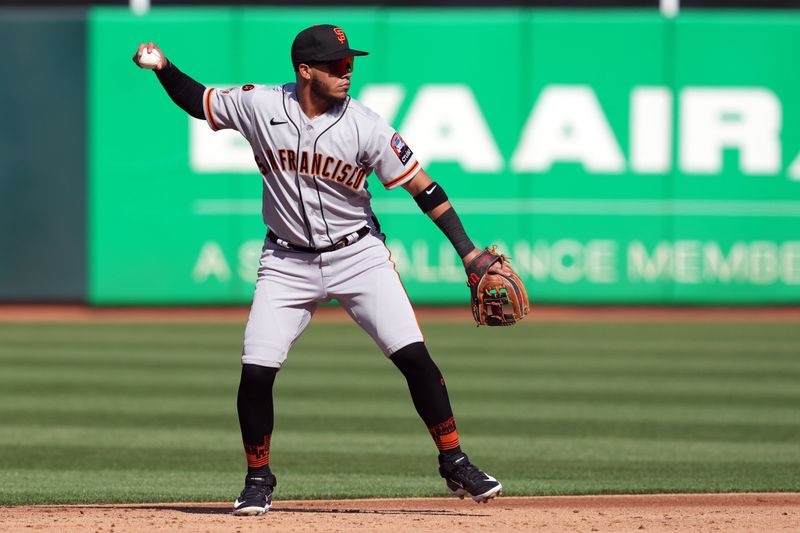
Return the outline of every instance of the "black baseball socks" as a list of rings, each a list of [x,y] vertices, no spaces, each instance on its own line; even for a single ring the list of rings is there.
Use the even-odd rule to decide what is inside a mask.
[[[417,342],[408,345],[394,353],[391,357],[392,361],[403,374],[407,381],[414,405],[419,415],[426,425],[440,453],[445,455],[461,453],[458,434],[444,379],[440,371],[430,356],[423,342]]]
[[[248,475],[266,476],[270,474],[269,461],[270,442],[274,424],[273,398],[272,391],[276,373],[279,369],[249,364],[243,364],[237,399],[237,407],[244,448],[248,466]]]

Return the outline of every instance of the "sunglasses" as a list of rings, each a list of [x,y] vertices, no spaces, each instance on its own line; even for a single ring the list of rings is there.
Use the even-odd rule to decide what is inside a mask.
[[[341,77],[348,73],[352,73],[354,68],[354,57],[347,57],[340,59],[331,61],[315,63],[315,65],[325,65],[328,72],[337,77]]]

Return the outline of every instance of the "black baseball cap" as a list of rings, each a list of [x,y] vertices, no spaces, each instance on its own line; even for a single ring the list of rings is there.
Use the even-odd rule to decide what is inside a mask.
[[[345,33],[341,28],[328,24],[310,26],[303,30],[295,38],[291,48],[291,59],[295,69],[302,63],[332,61],[348,57],[368,55],[368,52],[351,49]]]

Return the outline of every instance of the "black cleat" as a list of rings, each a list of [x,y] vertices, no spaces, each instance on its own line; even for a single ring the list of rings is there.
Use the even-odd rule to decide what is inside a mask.
[[[272,502],[272,493],[277,483],[274,475],[270,474],[265,476],[246,476],[245,481],[245,486],[241,493],[234,503],[232,514],[238,516],[255,516],[262,515],[270,509]]]
[[[439,471],[441,476],[445,479],[447,487],[451,493],[462,499],[467,495],[471,496],[474,501],[485,503],[489,500],[501,494],[502,486],[495,478],[479,470],[476,466],[469,462],[468,456],[462,452],[451,456],[439,455],[440,466]]]

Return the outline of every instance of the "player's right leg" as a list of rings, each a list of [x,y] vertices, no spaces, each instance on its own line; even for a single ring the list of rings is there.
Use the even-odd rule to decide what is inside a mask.
[[[245,330],[242,357],[242,363],[276,368],[280,368],[286,359],[289,349],[309,323],[319,302],[326,296],[320,276],[320,260],[318,255],[286,251],[267,241],[260,263],[254,296]]]
[[[272,503],[272,494],[277,484],[277,480],[270,470],[269,463],[270,444],[274,422],[273,399],[272,391],[277,368],[248,364],[243,364],[237,399],[237,409],[248,468],[244,488],[235,501],[233,507],[233,514],[240,516],[260,515],[268,511]]]
[[[244,488],[234,503],[233,514],[241,516],[259,515],[268,511],[272,503],[272,494],[277,483],[269,467],[270,447],[274,419],[272,390],[276,374],[284,362],[290,348],[309,322],[322,293],[319,278],[319,268],[307,255],[273,249],[268,244],[262,256],[256,288],[245,332],[242,359],[242,371],[237,400],[237,409],[248,468]]]

